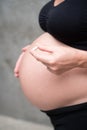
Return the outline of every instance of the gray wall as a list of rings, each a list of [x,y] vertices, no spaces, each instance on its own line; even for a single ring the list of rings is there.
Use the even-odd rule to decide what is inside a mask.
[[[30,43],[42,33],[38,23],[38,14],[40,10],[40,8],[49,0],[0,0],[0,114],[3,115],[11,116],[17,118],[19,118],[25,120],[32,121],[36,122],[43,123],[50,125],[50,122],[46,115],[42,113],[36,108],[29,103],[31,102],[28,102],[21,89],[20,85],[18,81],[14,76],[13,70],[17,59],[21,51],[21,48]]]

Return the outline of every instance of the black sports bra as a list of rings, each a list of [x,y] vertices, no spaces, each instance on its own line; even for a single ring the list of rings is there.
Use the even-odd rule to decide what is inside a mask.
[[[54,6],[54,0],[50,0],[41,10],[39,16],[39,21],[41,28],[45,31],[49,33],[57,39],[66,44],[79,49],[86,50],[87,50],[87,0],[66,0],[62,2],[56,6]]]

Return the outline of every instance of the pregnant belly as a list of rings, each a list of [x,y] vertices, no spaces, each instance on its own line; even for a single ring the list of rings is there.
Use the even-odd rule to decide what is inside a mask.
[[[86,79],[86,75],[85,77],[84,74],[83,70],[81,70],[79,71],[78,69],[67,73],[65,75],[61,75],[63,76],[53,74],[47,70],[46,66],[41,63],[34,58],[29,52],[29,50],[28,49],[25,53],[21,62],[20,69],[19,74],[20,72],[20,76],[19,79],[21,84],[22,90],[23,88],[24,93],[32,104],[36,105],[39,108],[43,110],[45,110],[52,109],[56,107],[60,107],[69,104],[73,104],[74,101],[77,101],[76,103],[78,103],[78,99],[82,99],[83,96],[84,98],[86,94],[87,96],[87,84],[83,84],[85,83]],[[84,85],[84,88],[83,86]],[[87,98],[86,99],[87,101]]]
[[[38,107],[42,109],[49,108],[49,105],[51,108],[53,104],[51,103],[54,102],[55,104],[55,101],[54,101],[56,97],[57,96],[53,96],[57,93],[58,96],[58,92],[56,92],[56,88],[60,87],[59,83],[58,82],[58,76],[53,74],[47,70],[46,66],[41,63],[34,58],[30,53],[29,55],[29,49],[24,55],[22,60],[21,62],[19,74],[20,74],[19,78],[20,80],[21,86],[23,90],[25,95],[28,97],[29,101]]]

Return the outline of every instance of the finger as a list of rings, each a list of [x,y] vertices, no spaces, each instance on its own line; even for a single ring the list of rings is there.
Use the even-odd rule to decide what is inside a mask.
[[[31,46],[29,45],[28,45],[23,48],[22,49],[23,53],[24,52]]]
[[[48,71],[49,71],[54,74],[59,75],[63,74],[65,72],[61,70],[56,71],[49,67],[47,67]]]
[[[14,71],[15,74],[19,73],[19,68],[21,60],[24,54],[24,51],[19,57],[19,58],[16,64]]]
[[[44,46],[41,45],[37,47],[42,51],[45,51],[51,53],[53,53],[53,47],[51,46],[46,46],[42,45]]]
[[[52,69],[48,66],[47,67],[48,71],[50,71],[52,73],[57,74],[57,72]]]
[[[23,52],[21,55],[20,55],[15,67],[14,72],[17,73],[18,71],[21,60],[24,54]]]
[[[50,64],[51,58],[52,60],[52,55],[49,53],[44,52],[37,50],[32,49],[31,51],[30,49],[30,54],[35,58],[37,58],[35,59],[47,65]]]

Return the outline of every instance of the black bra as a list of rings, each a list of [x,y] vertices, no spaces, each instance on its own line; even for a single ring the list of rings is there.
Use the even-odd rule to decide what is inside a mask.
[[[87,50],[87,0],[66,0],[62,2],[56,6],[54,6],[54,0],[50,0],[41,10],[39,16],[39,22],[41,27],[44,31],[49,33],[57,39],[66,44],[73,47],[84,50]]]

